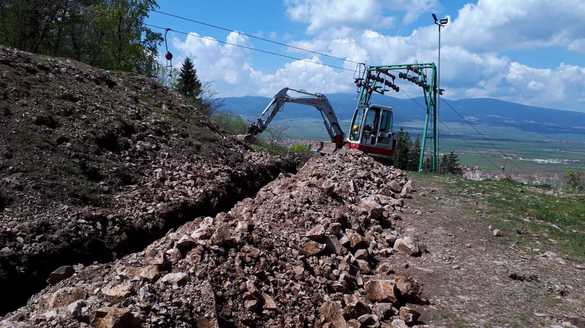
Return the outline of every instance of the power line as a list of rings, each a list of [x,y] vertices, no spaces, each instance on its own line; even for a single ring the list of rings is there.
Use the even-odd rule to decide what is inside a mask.
[[[258,40],[282,46],[301,51],[309,52],[315,54],[325,57],[333,59],[340,60],[355,64],[360,64],[359,62],[353,61],[346,58],[336,56],[324,53],[314,50],[305,48],[282,42],[265,38],[248,33],[235,30],[230,28],[209,23],[191,18],[185,17],[170,13],[157,10],[152,10],[153,12],[170,17],[176,18],[182,20],[212,28],[228,32],[233,32]]]
[[[339,66],[316,62],[306,59],[262,49],[252,47],[248,46],[221,40],[210,37],[200,36],[193,33],[187,32],[165,27],[152,24],[145,24],[143,25],[156,29],[161,29],[159,30],[169,31],[189,36],[198,37],[196,38],[203,39],[212,40],[222,44],[233,46],[262,53],[294,60],[301,61],[318,65],[325,66],[336,69],[354,72],[354,70],[346,68]]]
[[[486,156],[473,147],[469,147],[473,150],[480,156],[490,163],[497,169],[499,165],[497,163],[487,156]],[[407,95],[408,99],[410,100],[418,106],[420,107],[421,111],[423,111],[426,115],[426,106],[425,106],[417,101],[416,98],[412,97],[408,94]],[[449,126],[443,121],[439,118],[438,120],[441,125],[448,130]]]
[[[489,140],[489,137],[474,126],[467,121],[464,116],[455,109],[449,102],[445,102],[446,105],[462,119],[462,121],[468,125],[474,130],[488,142],[491,146],[495,148],[496,151],[506,159],[507,155],[501,151],[498,147],[496,147],[494,143]],[[515,169],[520,171],[519,167],[515,165],[512,161],[508,161]]]

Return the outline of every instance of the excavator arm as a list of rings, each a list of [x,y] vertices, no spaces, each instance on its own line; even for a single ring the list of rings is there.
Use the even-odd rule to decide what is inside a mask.
[[[335,113],[326,96],[321,94],[310,93],[305,91],[287,88],[284,88],[277,93],[255,122],[251,124],[248,130],[249,135],[256,135],[262,133],[266,129],[273,119],[282,109],[286,103],[293,103],[312,106],[318,110],[322,116],[325,127],[332,141],[336,146],[336,148],[342,148],[345,137]],[[300,97],[293,97],[287,93],[291,91],[304,95]]]

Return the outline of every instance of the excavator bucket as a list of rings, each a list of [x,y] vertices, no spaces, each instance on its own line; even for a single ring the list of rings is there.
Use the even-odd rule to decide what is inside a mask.
[[[311,147],[312,151],[322,154],[326,155],[334,153],[337,149],[337,145],[335,143],[331,142],[319,142],[319,144],[318,145],[314,145]]]
[[[240,134],[242,135],[237,135],[236,138],[237,139],[242,142],[246,144],[257,144],[257,139],[255,135],[251,134]]]

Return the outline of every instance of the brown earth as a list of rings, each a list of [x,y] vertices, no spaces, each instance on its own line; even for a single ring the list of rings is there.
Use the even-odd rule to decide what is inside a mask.
[[[0,297],[0,314],[22,304],[33,292],[43,287],[48,274],[60,265],[110,260],[141,249],[173,228],[199,215],[213,215],[232,206],[239,200],[255,193],[258,189],[281,173],[295,171],[295,162],[250,151],[235,139],[225,136],[193,107],[177,94],[142,76],[124,73],[103,71],[74,61],[39,56],[11,49],[0,48],[0,227],[0,291],[12,297]]]
[[[424,283],[426,292],[431,296],[432,304],[426,308],[422,320],[434,327],[585,327],[585,266],[581,260],[567,257],[552,243],[540,236],[534,236],[541,246],[538,250],[520,246],[514,237],[517,231],[500,231],[495,237],[491,217],[494,213],[482,195],[454,191],[443,179],[417,175],[414,179],[418,191],[410,205],[417,210],[409,215],[405,215],[403,225],[413,234],[418,235],[429,250],[427,256],[408,259],[409,267],[408,273]]]
[[[311,159],[294,175],[280,177],[262,188],[256,197],[243,200],[228,212],[190,222],[139,252],[108,264],[76,267],[69,278],[47,288],[32,298],[28,305],[6,316],[0,325],[16,327],[76,327],[90,325],[100,327],[365,327],[403,327],[417,323],[418,309],[426,304],[421,284],[402,273],[404,266],[393,259],[402,251],[417,257],[422,251],[417,242],[393,228],[411,188],[405,176],[399,171],[380,164],[364,154],[351,151]]]

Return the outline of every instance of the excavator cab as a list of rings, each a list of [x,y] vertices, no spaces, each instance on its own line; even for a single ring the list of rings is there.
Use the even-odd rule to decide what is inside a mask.
[[[377,105],[363,106],[358,107],[354,113],[350,128],[348,148],[358,149],[376,156],[388,158],[392,156],[395,145],[395,139],[392,132],[393,118],[393,112],[391,108],[385,106]]]

